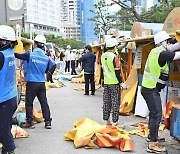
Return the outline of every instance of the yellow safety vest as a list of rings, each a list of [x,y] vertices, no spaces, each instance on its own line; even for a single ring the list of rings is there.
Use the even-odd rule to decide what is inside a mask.
[[[115,57],[115,54],[111,52],[110,52],[106,51],[108,52],[103,53],[101,57],[101,61],[103,70],[104,78],[104,84],[118,84],[119,82],[117,78],[115,73],[115,69],[114,66],[113,61]]]
[[[142,86],[148,88],[153,89],[151,88],[156,88],[156,86],[157,82],[161,84],[166,84],[166,81],[163,80],[159,78],[161,73],[162,73],[168,77],[169,69],[167,62],[163,67],[160,67],[158,63],[158,59],[160,54],[163,50],[163,48],[161,47],[157,47],[153,49],[152,49],[149,55],[146,63],[144,72],[143,77]]]

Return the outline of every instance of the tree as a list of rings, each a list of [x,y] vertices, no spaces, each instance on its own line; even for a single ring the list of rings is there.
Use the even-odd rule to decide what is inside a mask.
[[[126,25],[126,30],[130,30],[131,26],[135,21],[142,22],[161,23],[163,23],[165,20],[170,11],[175,7],[176,7],[180,6],[180,1],[178,0],[159,0],[159,5],[156,5],[152,7],[147,11],[144,9],[142,10],[141,14],[137,12],[136,7],[137,3],[138,5],[138,0],[112,0],[111,6],[115,4],[119,5],[121,8],[118,12],[116,16],[117,17],[116,19],[118,22],[121,30],[122,28],[123,30],[124,25]],[[130,5],[127,5],[128,4]]]
[[[60,48],[66,48],[67,45],[71,45],[71,47],[75,49],[79,49],[84,47],[84,43],[78,40],[74,39],[65,39],[60,36],[56,36],[52,34],[45,34],[46,40],[48,42],[54,43]],[[22,37],[26,38],[30,38],[30,34],[28,33],[23,32],[21,33]],[[35,36],[37,35],[36,33]]]
[[[113,15],[108,12],[107,11],[107,6],[105,2],[105,0],[100,0],[98,3],[94,4],[95,9],[93,10],[88,10],[91,12],[95,14],[96,15],[92,18],[90,18],[88,19],[95,22],[95,33],[96,35],[100,33],[101,29],[103,31],[105,35],[107,34],[108,30],[112,28],[114,24],[115,19],[116,21],[115,15]]]
[[[160,5],[155,5],[152,7],[147,11],[142,13],[143,19],[144,17],[145,22],[156,23],[164,23],[165,20],[168,15],[175,7],[179,7],[180,5],[180,1],[178,0],[159,0]]]

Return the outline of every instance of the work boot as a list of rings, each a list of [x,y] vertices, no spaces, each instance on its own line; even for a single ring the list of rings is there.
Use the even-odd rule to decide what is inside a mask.
[[[165,142],[165,138],[161,137],[158,137],[157,140],[159,142]],[[148,142],[150,142],[149,136],[146,140]]]
[[[45,121],[45,128],[47,129],[51,129],[51,121]]]
[[[27,122],[27,121],[20,126],[23,128],[29,128],[34,129],[35,127],[33,122]]]
[[[113,126],[117,126],[118,124],[118,120],[117,122],[113,122],[112,125]]]
[[[84,93],[84,95],[89,95],[89,93]]]
[[[106,126],[111,125],[111,123],[109,119],[108,120],[104,120],[103,122],[103,126],[104,125]]]
[[[2,154],[15,154],[14,150],[9,152],[6,152],[2,146]]]
[[[152,153],[163,153],[167,151],[165,147],[159,145],[158,142],[149,142],[148,149],[147,147],[147,152]]]

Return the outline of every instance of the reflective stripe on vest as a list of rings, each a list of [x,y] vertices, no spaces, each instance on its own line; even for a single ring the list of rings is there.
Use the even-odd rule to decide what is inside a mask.
[[[103,70],[104,78],[104,84],[118,84],[119,81],[118,80],[115,74],[115,70],[113,62],[115,55],[115,54],[111,52],[108,52],[104,53],[101,57],[101,61]]]
[[[159,47],[152,49],[149,55],[145,66],[144,73],[143,77],[142,86],[148,88],[155,88],[157,83],[157,82],[162,84],[166,84],[166,81],[165,81],[161,79],[159,79],[161,73],[165,74],[163,75],[168,75],[169,69],[167,63],[162,67],[159,66],[158,59],[160,54],[163,50],[163,48]]]
[[[142,76],[151,80],[153,80],[162,84],[165,84],[167,82],[160,79],[156,79],[158,78],[145,74]]]

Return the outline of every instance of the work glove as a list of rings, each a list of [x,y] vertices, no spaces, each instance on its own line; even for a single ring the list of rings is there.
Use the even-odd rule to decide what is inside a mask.
[[[123,90],[127,90],[130,86],[125,85],[127,84],[121,83],[120,85]]]

